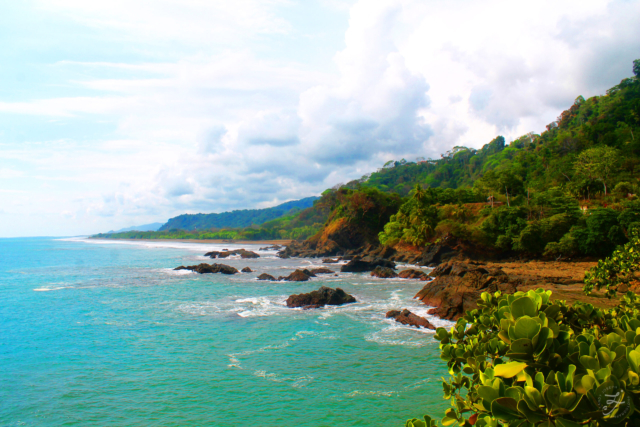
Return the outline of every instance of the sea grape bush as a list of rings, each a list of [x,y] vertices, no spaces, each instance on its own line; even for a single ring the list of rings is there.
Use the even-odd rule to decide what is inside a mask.
[[[615,425],[640,426],[640,377],[640,299],[629,291],[614,309],[599,309],[587,303],[577,302],[570,306],[563,301],[550,301],[551,291],[537,290],[508,295],[483,293],[476,309],[468,311],[450,331],[438,327],[435,337],[440,343],[441,357],[447,364],[451,378],[443,381],[444,399],[451,399],[451,408],[446,411],[441,425],[492,427],[502,426],[589,427]],[[405,427],[429,427],[437,425],[431,417],[425,415],[424,420],[413,419],[406,422]]]
[[[610,257],[600,260],[596,266],[585,273],[584,284],[584,291],[588,296],[594,288],[598,290],[606,288],[606,296],[610,298],[616,296],[618,289],[623,285],[628,287],[630,281],[634,280],[634,274],[640,267],[640,230],[636,227],[631,229],[630,234],[630,241],[623,246],[616,249]]]

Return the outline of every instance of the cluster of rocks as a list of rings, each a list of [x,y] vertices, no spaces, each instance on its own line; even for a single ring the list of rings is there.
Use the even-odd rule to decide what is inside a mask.
[[[461,253],[448,245],[431,245],[418,252],[414,250],[400,250],[390,247],[370,244],[355,248],[342,247],[334,242],[313,246],[312,242],[306,241],[304,242],[294,242],[279,252],[277,256],[283,258],[297,257],[306,258],[324,258],[322,263],[337,263],[341,261],[350,261],[355,258],[378,258],[398,262],[433,267],[456,258],[461,258]]]
[[[438,266],[429,275],[436,278],[427,284],[414,296],[426,304],[435,307],[427,312],[444,319],[455,320],[463,315],[465,311],[477,308],[477,301],[482,293],[500,291],[504,293],[514,293],[517,289],[518,282],[512,279],[500,268],[490,268],[474,262],[448,262]]]
[[[220,273],[229,275],[238,273],[238,270],[235,268],[227,265],[221,264],[210,264],[202,263],[198,265],[186,266],[179,266],[173,270],[188,270],[196,272],[200,274],[211,274]]]
[[[274,245],[260,248],[257,250],[262,251],[280,251],[284,249],[284,246],[283,246],[275,244]]]
[[[252,251],[248,251],[244,249],[233,250],[213,251],[205,253],[205,256],[209,257],[213,259],[218,258],[226,258],[233,255],[239,255],[243,259],[252,259],[259,258],[260,255]]]
[[[277,279],[273,276],[266,273],[261,274],[257,278],[258,280],[279,281],[308,281],[311,277],[315,277],[319,274],[331,274],[336,273],[328,268],[316,268],[311,270],[307,269],[298,269],[293,272],[287,276],[279,276]]]

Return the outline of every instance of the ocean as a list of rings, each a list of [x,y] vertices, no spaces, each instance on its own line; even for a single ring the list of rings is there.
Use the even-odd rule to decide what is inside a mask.
[[[169,242],[100,241],[81,238],[22,238],[0,240],[0,426],[15,426],[403,426],[406,419],[431,414],[440,419],[448,403],[442,399],[441,377],[448,375],[432,332],[399,325],[385,318],[386,310],[407,308],[423,316],[428,308],[411,299],[424,283],[412,280],[372,278],[366,273],[319,277],[307,282],[257,282],[257,274],[285,275],[297,268],[322,265],[321,260],[276,258],[275,252],[260,252],[261,258],[253,260],[229,259],[220,262],[239,268],[249,266],[254,272],[230,276],[173,271],[174,267],[214,261],[202,256],[206,251],[241,248],[257,251],[259,245],[224,245]],[[321,286],[340,287],[355,296],[359,303],[312,310],[290,309],[284,305],[288,295],[317,289]],[[429,317],[433,324],[447,326],[452,324]]]

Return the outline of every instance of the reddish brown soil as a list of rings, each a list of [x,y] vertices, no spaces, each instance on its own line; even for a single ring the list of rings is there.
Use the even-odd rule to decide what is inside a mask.
[[[588,302],[598,307],[607,308],[617,305],[618,299],[607,299],[602,292],[595,292],[588,297],[582,292],[584,273],[598,263],[594,262],[561,262],[532,260],[534,261],[494,262],[487,262],[486,265],[490,267],[501,267],[509,277],[522,280],[523,284],[518,286],[518,290],[523,291],[540,288],[552,291],[552,299],[566,300],[569,304],[575,301]]]

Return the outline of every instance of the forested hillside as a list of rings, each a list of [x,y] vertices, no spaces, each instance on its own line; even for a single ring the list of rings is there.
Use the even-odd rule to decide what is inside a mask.
[[[626,242],[629,229],[640,224],[640,180],[640,59],[633,66],[634,77],[625,79],[602,95],[586,99],[581,96],[540,134],[528,133],[508,144],[500,135],[478,150],[465,147],[455,147],[439,159],[390,161],[382,168],[370,175],[326,191],[313,207],[249,228],[228,228],[185,233],[181,231],[145,234],[149,238],[305,239],[312,236],[317,242],[330,229],[335,231],[336,221],[351,228],[360,226],[362,219],[358,209],[366,211],[367,218],[384,218],[391,202],[377,193],[399,194],[401,206],[386,224],[366,224],[366,233],[379,232],[379,243],[389,246],[405,245],[419,249],[435,243],[455,242],[469,249],[498,255],[518,253],[529,256],[606,256],[619,244]]]
[[[307,198],[287,202],[271,208],[259,209],[236,210],[228,212],[205,214],[185,214],[169,219],[167,223],[162,226],[158,231],[181,230],[203,230],[229,228],[236,228],[249,227],[253,225],[259,225],[271,220],[287,215],[291,215],[312,206],[317,197],[307,197]]]

